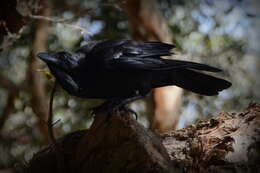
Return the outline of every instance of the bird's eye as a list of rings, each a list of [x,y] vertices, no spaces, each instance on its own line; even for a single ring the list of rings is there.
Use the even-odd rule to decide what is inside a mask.
[[[62,58],[66,58],[67,56],[68,55],[64,52],[62,52],[60,57]]]
[[[62,59],[67,59],[68,55],[69,57],[68,53],[64,52],[59,52],[56,56],[57,58]]]

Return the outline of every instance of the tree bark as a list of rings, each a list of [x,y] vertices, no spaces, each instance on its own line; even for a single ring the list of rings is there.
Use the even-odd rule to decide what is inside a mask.
[[[219,172],[227,173],[231,172],[240,173],[247,173],[260,172],[260,104],[252,104],[242,112],[229,114],[230,113],[220,113],[217,118],[204,121],[199,121],[196,125],[192,125],[186,128],[163,135],[163,143],[167,150],[172,160],[177,160],[182,163],[184,163],[189,172]]]
[[[105,117],[102,113],[97,115],[93,124],[89,131],[83,137],[79,144],[77,146],[77,150],[74,156],[73,163],[74,170],[78,170],[77,172],[81,173],[89,171],[90,172],[111,172],[115,173],[126,172],[172,172],[173,167],[170,163],[170,159],[165,149],[162,145],[160,138],[139,124],[134,120],[133,116],[126,113],[121,112],[110,117]]]
[[[135,121],[132,116],[124,112],[118,112],[110,116],[105,112],[101,112],[96,115],[93,124],[89,130],[78,131],[67,135],[59,140],[57,145],[52,145],[37,153],[24,168],[20,169],[21,172],[65,172],[58,169],[60,162],[57,152],[63,157],[63,161],[62,166],[66,172],[80,173],[87,172],[136,172],[140,173],[147,172],[192,172],[196,173],[211,172],[222,172],[227,173],[231,172],[244,173],[259,172],[260,150],[259,152],[260,140],[260,104],[252,104],[242,112],[235,114],[221,113],[214,119],[201,121],[196,124],[180,130],[171,132],[158,136],[152,132],[146,129]],[[58,151],[57,147],[60,147]]]
[[[123,6],[129,18],[129,22],[133,31],[133,38],[137,40],[150,41],[159,41],[167,43],[172,43],[172,36],[168,29],[167,24],[159,8],[159,6],[156,0],[126,0]],[[156,130],[162,133],[176,128],[179,118],[180,113],[180,109],[182,102],[181,98],[183,91],[181,88],[174,86],[165,87],[154,89],[153,94],[153,104],[149,107],[153,107],[153,116],[151,116],[151,128]]]
[[[48,114],[48,104],[46,94],[46,87],[44,79],[41,74],[37,72],[37,70],[43,68],[43,62],[40,61],[36,56],[37,53],[42,52],[46,50],[46,47],[48,35],[48,28],[49,22],[45,20],[38,20],[36,23],[36,29],[33,42],[33,46],[30,54],[28,70],[28,88],[30,89],[31,93],[31,106],[35,114],[38,116],[39,120],[39,124],[40,130],[47,142],[48,140],[48,132],[46,123]],[[42,3],[43,7],[40,13],[43,16],[49,16],[51,12],[50,4],[49,1],[45,1]]]

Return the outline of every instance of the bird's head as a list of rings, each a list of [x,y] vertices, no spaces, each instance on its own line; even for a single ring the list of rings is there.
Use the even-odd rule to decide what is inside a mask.
[[[62,52],[50,53],[38,53],[37,56],[47,64],[50,70],[55,77],[58,81],[61,86],[72,95],[77,95],[79,90],[79,87],[77,82],[76,82],[73,74],[76,67],[78,67],[79,63],[79,58],[77,54],[65,51],[60,51]]]
[[[78,66],[78,60],[79,60],[77,55],[73,53],[65,51],[62,51],[54,53],[49,53],[41,52],[43,53],[38,53],[37,56],[42,60],[50,67],[54,68],[58,68],[58,69],[66,72],[67,71],[73,70],[74,68]]]

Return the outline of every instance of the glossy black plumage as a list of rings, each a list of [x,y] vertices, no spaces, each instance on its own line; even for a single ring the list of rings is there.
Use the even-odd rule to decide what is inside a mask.
[[[39,53],[38,57],[45,61],[61,86],[69,93],[73,95],[85,98],[103,98],[113,100],[117,100],[118,104],[134,100],[128,98],[138,98],[147,95],[153,88],[172,85],[175,85],[199,94],[211,96],[216,95],[221,91],[231,86],[231,82],[202,73],[199,71],[220,72],[221,70],[217,68],[202,64],[191,62],[161,58],[161,56],[168,56],[173,55],[171,51],[174,47],[173,45],[157,42],[143,42],[124,39],[113,39],[109,40],[95,41],[81,47],[74,52],[69,52],[65,51],[53,53]]]

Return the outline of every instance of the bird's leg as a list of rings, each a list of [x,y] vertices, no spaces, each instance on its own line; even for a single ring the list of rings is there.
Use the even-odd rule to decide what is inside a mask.
[[[119,108],[119,109],[124,111],[128,113],[130,113],[134,115],[135,115],[136,121],[138,118],[138,114],[132,109],[124,105],[123,106]]]
[[[111,100],[106,101],[100,105],[95,107],[91,108],[92,112],[91,114],[93,115],[97,113],[97,112],[104,111],[108,111],[110,114],[110,112],[114,112],[115,111],[114,107],[116,106],[114,106],[116,102],[115,102],[116,100],[115,99],[111,99]]]
[[[122,103],[121,101],[119,105],[116,106],[120,109],[118,110],[122,110],[126,112],[130,112],[131,114],[135,115],[136,121],[138,117],[138,115],[135,111],[125,105],[127,104],[134,101],[139,99],[144,97],[140,95],[138,95],[133,97],[132,97],[122,100]]]
[[[139,96],[136,96],[128,98],[116,98],[109,100],[105,102],[101,105],[97,107],[93,108],[93,110],[92,114],[94,114],[99,111],[102,110],[110,112],[108,113],[110,114],[115,112],[119,110],[121,110],[132,113],[133,114],[137,117],[137,113],[131,109],[127,107],[126,108],[126,103],[127,104],[138,99],[142,98],[144,96],[137,95]]]
[[[128,112],[134,115],[135,115],[136,121],[138,117],[138,115],[135,111],[125,105],[127,104],[134,101],[139,99],[144,97],[140,95],[136,95],[136,96],[128,98],[122,100],[118,106],[117,104],[117,108],[120,110],[124,110],[122,111]]]
[[[121,98],[114,98],[109,100],[108,100],[103,103],[100,105],[96,107],[92,108],[90,109],[92,109],[92,113],[91,113],[92,115],[96,114],[96,113],[101,111],[108,112],[109,116],[110,115],[117,111],[117,109],[118,111],[120,106],[118,105],[122,105],[119,103],[123,101],[122,100]]]
[[[123,106],[129,103],[142,98],[144,97],[140,95],[136,95],[136,96],[128,98],[123,98],[118,106],[119,107]]]

